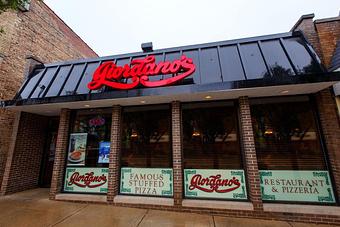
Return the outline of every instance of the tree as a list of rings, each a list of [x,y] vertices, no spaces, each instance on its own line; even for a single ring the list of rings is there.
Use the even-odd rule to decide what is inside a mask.
[[[29,4],[30,2],[30,0],[0,0],[0,14],[8,10],[18,10],[18,9],[26,4]],[[2,32],[3,34],[4,32],[4,30],[1,26],[0,29],[0,36]]]
[[[0,0],[0,14],[10,9],[17,10],[19,9],[19,7],[23,6],[31,1],[29,0]]]

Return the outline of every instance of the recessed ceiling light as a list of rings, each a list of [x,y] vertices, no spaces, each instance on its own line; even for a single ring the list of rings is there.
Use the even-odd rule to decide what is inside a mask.
[[[209,95],[208,95],[204,97],[206,98],[204,99],[211,99],[213,97]]]
[[[90,105],[89,104],[85,104],[84,107],[90,107]]]
[[[144,100],[140,101],[140,103],[145,104],[146,102],[147,101]]]
[[[280,92],[281,94],[285,94],[289,92],[288,90],[285,90]]]

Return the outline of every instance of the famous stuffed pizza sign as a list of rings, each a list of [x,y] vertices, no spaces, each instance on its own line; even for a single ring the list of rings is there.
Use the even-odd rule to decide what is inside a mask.
[[[120,193],[123,194],[148,195],[149,196],[173,196],[173,173],[172,169],[164,168],[129,168],[125,167],[121,169],[121,174]]]
[[[243,170],[230,170],[208,169],[184,169],[185,187],[185,197],[202,198],[231,199],[245,200],[247,197],[244,172]]]

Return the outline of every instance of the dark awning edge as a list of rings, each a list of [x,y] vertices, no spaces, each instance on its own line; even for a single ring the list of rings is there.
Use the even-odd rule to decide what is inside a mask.
[[[278,78],[276,77],[261,79],[246,80],[227,82],[222,82],[207,84],[194,84],[174,86],[153,88],[139,88],[132,90],[124,90],[126,91],[119,90],[102,93],[87,94],[63,96],[45,98],[41,98],[18,100],[9,100],[0,102],[0,107],[5,107],[42,104],[53,103],[62,103],[80,101],[91,101],[105,99],[111,99],[128,98],[152,96],[163,95],[175,95],[181,93],[186,93],[190,94],[203,92],[230,91],[237,89],[269,87],[284,85],[289,85],[306,84],[328,82],[335,82],[340,81],[340,72],[328,72],[326,73],[312,74]]]
[[[214,90],[220,90],[229,91],[233,89],[248,88],[300,83],[313,83],[328,80],[329,75],[322,63],[302,32],[291,32],[278,34],[194,45],[162,49],[146,53],[140,52],[104,57],[48,64],[35,68],[23,84],[12,101],[7,101],[3,106],[14,106],[50,103],[67,102],[77,100],[87,101],[91,100],[121,98],[140,97],[154,95],[159,96],[198,92]],[[139,87],[128,90],[116,90],[107,86],[91,90],[88,86],[96,69],[107,61],[113,61],[117,66],[129,65],[133,60],[144,58],[153,54],[154,61],[158,63],[167,61],[172,62],[179,59],[184,55],[192,60],[196,70],[174,86],[153,88],[146,89]],[[166,79],[176,76],[176,73],[170,74],[151,75],[150,81],[163,83]],[[130,84],[129,79],[119,80],[120,85]]]

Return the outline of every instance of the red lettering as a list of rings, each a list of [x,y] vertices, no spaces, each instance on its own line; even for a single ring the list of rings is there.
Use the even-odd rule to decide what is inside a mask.
[[[211,193],[215,191],[215,192],[220,193],[226,193],[235,190],[240,187],[240,183],[238,179],[234,177],[231,179],[221,179],[221,175],[219,174],[215,176],[211,176],[204,178],[199,174],[195,174],[191,179],[189,190],[192,190],[197,189],[206,192]],[[223,188],[224,187],[224,189],[220,189]]]
[[[157,87],[169,85],[173,84],[185,78],[192,74],[195,70],[195,66],[193,63],[192,59],[188,58],[184,55],[182,55],[180,60],[176,60],[172,62],[168,61],[163,62],[155,63],[155,56],[149,56],[143,59],[135,59],[131,61],[131,67],[127,63],[122,67],[118,66],[113,62],[106,62],[99,66],[95,71],[93,75],[92,81],[87,85],[90,90],[95,90],[100,88],[105,85],[113,88],[120,89],[130,89],[134,88],[140,84],[146,87]],[[157,81],[149,81],[149,76],[161,75],[164,74],[179,74],[173,77]],[[127,78],[131,78],[130,83],[124,83],[120,82],[121,77]]]
[[[100,176],[94,176],[94,174],[93,172],[87,173],[83,175],[80,175],[79,172],[74,172],[71,176],[69,181],[68,184],[70,186],[74,184],[75,185],[79,187],[85,188],[86,187],[91,188],[95,188],[105,184],[107,181],[107,179],[105,175],[103,174]]]

